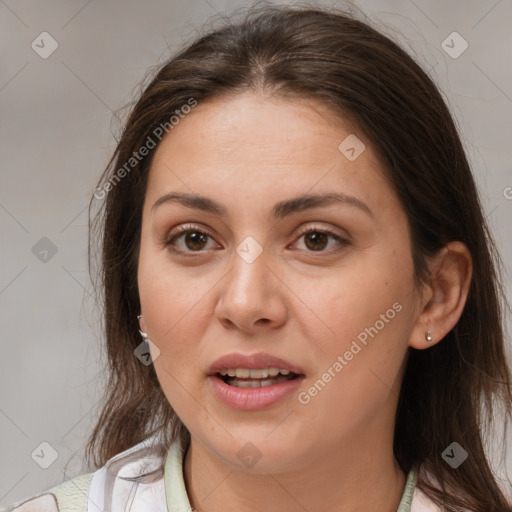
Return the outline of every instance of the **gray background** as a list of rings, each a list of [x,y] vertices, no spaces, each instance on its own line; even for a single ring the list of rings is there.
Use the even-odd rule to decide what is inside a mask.
[[[170,45],[172,51],[182,47],[203,23],[218,13],[229,13],[249,2],[220,0],[158,1],[52,1],[0,0],[0,38],[3,51],[0,72],[0,134],[2,157],[0,200],[1,251],[0,280],[1,350],[0,393],[0,506],[49,488],[86,470],[82,463],[84,442],[92,427],[102,387],[99,313],[92,297],[86,262],[87,202],[114,146],[112,113],[133,99],[136,87],[150,67],[162,62]],[[512,253],[510,222],[512,210],[512,60],[512,0],[435,1],[407,0],[364,0],[356,3],[383,30],[405,45],[431,73],[448,98],[481,189],[484,205],[509,272]],[[45,30],[58,42],[58,49],[44,60],[30,45]],[[440,45],[455,30],[470,44],[458,58],[451,58]],[[46,470],[34,461],[49,462],[52,451],[41,443],[47,441],[59,456]],[[511,283],[507,276],[507,294],[510,299]],[[502,455],[502,449],[494,446],[492,453]]]

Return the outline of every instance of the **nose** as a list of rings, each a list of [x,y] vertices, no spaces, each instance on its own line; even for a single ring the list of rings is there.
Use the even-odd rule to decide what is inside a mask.
[[[228,329],[237,328],[247,333],[256,332],[262,329],[274,329],[284,324],[288,313],[286,305],[286,293],[288,289],[277,271],[270,268],[272,264],[268,255],[268,251],[264,250],[252,263],[235,252],[233,259],[233,265],[219,285],[221,289],[215,311],[217,319]]]

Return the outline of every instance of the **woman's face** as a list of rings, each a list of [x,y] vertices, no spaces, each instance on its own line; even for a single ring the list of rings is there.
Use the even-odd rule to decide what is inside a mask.
[[[165,395],[192,435],[192,441],[232,465],[260,473],[304,465],[333,452],[333,447],[354,446],[379,436],[391,444],[396,404],[409,338],[421,308],[413,279],[413,265],[407,219],[371,145],[358,128],[333,116],[322,104],[300,100],[274,100],[249,91],[241,95],[197,105],[159,144],[150,170],[144,206],[138,278],[142,315],[141,326],[160,351],[153,364]],[[266,368],[286,370],[275,377],[276,370],[257,372]],[[223,379],[216,371],[232,370]],[[227,355],[235,359],[218,362]],[[338,199],[320,199],[329,194]],[[296,201],[306,195],[313,199]]]

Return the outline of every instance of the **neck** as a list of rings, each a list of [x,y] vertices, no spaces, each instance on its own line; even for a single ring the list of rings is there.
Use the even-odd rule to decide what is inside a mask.
[[[329,449],[305,460],[295,459],[292,468],[274,473],[258,473],[241,470],[228,463],[193,437],[184,459],[184,479],[191,506],[198,512],[221,512],[227,508],[241,512],[263,511],[268,512],[303,512],[307,510],[321,510],[325,512],[359,512],[363,510],[378,510],[382,512],[396,512],[405,487],[406,477],[392,454],[392,431],[390,443],[389,435],[367,437],[368,432],[360,432],[338,446],[337,450]]]

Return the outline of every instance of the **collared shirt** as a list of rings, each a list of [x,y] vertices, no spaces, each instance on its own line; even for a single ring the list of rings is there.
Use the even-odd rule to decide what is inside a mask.
[[[172,443],[165,458],[157,456],[152,447],[153,438],[150,438],[113,457],[101,468],[94,472],[79,476],[63,483],[49,490],[18,502],[7,508],[5,512],[195,512],[190,504],[186,490],[183,473],[183,458],[185,450],[178,438]],[[439,512],[438,508],[416,487],[417,472],[413,469],[408,473],[404,491],[397,512]]]

